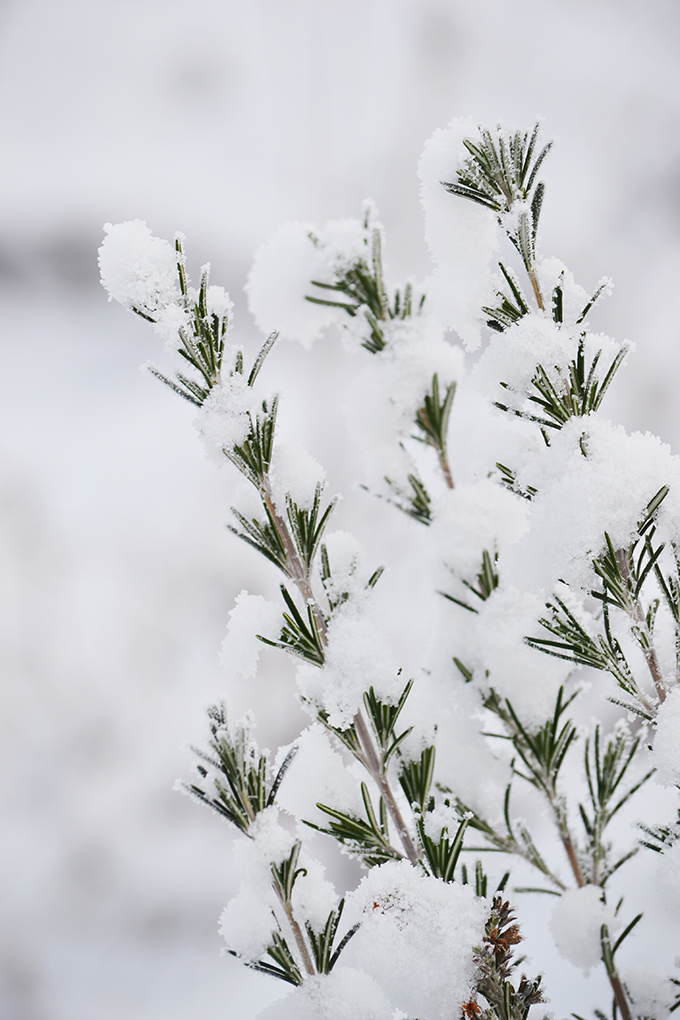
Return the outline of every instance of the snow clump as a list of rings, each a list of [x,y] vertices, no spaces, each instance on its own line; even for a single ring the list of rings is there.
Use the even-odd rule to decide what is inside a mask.
[[[154,236],[144,221],[138,219],[113,225],[109,223],[104,225],[105,239],[99,250],[99,262],[102,284],[108,292],[110,301],[114,299],[129,309],[138,310],[153,318],[160,310],[177,301],[179,294],[176,252],[168,241]]]
[[[570,890],[562,894],[552,910],[550,921],[550,928],[558,950],[563,957],[576,966],[583,969],[587,977],[590,970],[600,964],[602,955],[600,934],[602,924],[608,925],[611,936],[615,919],[614,909],[601,901],[602,891],[598,886],[587,885],[584,887]]]
[[[479,348],[484,317],[481,308],[495,303],[495,283],[490,267],[492,258],[499,247],[499,229],[495,212],[474,202],[463,200],[447,192],[442,183],[455,182],[457,171],[470,155],[463,143],[465,138],[479,139],[478,127],[471,119],[453,119],[446,129],[438,129],[427,142],[419,163],[418,172],[421,183],[421,200],[425,214],[425,236],[436,266],[433,276],[426,283],[429,308],[434,315],[458,333],[469,351]]]
[[[488,901],[475,897],[470,887],[447,883],[427,877],[405,860],[373,868],[355,891],[348,896],[347,906],[348,922],[361,922],[361,927],[345,950],[347,963],[357,960],[388,992],[392,1008],[401,1010],[409,1016],[425,1016],[430,1020],[450,1020],[462,1003],[471,998],[476,974],[470,947],[481,944],[486,916],[489,909]]]
[[[257,638],[258,634],[271,640],[277,640],[280,634],[282,623],[281,610],[276,603],[270,602],[260,595],[252,595],[243,589],[236,599],[236,604],[230,612],[227,633],[222,646],[221,663],[230,672],[246,679],[255,676],[260,653],[264,644]]]

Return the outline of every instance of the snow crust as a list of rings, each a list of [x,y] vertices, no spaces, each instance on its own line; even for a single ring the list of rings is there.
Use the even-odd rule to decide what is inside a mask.
[[[463,352],[445,338],[442,324],[427,316],[389,323],[386,331],[390,339],[386,348],[371,357],[351,385],[344,402],[343,411],[349,431],[363,452],[369,484],[379,490],[383,487],[384,475],[403,484],[413,464],[399,444],[399,440],[407,440],[414,435],[422,435],[415,424],[416,415],[426,396],[432,390],[433,376],[437,374],[441,402],[452,383],[458,384],[463,376]]]
[[[332,745],[328,731],[319,723],[315,722],[301,733],[295,742],[297,749],[276,799],[280,807],[301,821],[309,820],[317,824],[325,824],[327,817],[320,812],[316,806],[319,802],[349,814],[361,815],[363,809],[358,778],[353,768],[348,768],[344,758]],[[276,764],[278,769],[290,747],[282,747],[277,755]]]

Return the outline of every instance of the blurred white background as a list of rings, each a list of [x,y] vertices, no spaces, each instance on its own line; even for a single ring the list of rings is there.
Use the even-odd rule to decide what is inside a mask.
[[[388,266],[395,278],[428,272],[415,170],[425,138],[457,114],[529,127],[538,113],[559,142],[547,165],[541,248],[564,259],[586,288],[608,273],[618,286],[595,320],[598,327],[638,346],[608,405],[612,417],[680,446],[678,286],[680,275],[680,10],[675,0],[105,0],[5,0],[0,6],[0,562],[2,695],[2,837],[0,845],[0,1015],[7,1020],[248,1020],[278,991],[219,955],[216,918],[233,889],[227,827],[170,789],[176,776],[189,774],[184,740],[202,740],[204,707],[230,687],[216,661],[229,610],[239,590],[272,592],[277,579],[224,529],[234,479],[207,463],[190,427],[191,411],[136,367],[163,356],[146,324],[107,302],[97,277],[96,254],[104,222],[141,217],[162,237],[184,230],[194,274],[207,259],[236,302],[237,338],[257,349],[242,290],[253,249],[284,220],[356,216],[363,197],[375,198],[389,234]],[[369,533],[375,509],[350,489],[352,465],[338,444],[335,400],[353,364],[329,342],[310,353],[278,348],[267,369],[292,395],[285,425],[329,468],[330,487],[347,495],[337,525]],[[300,723],[292,704],[290,667],[274,655],[250,690],[228,690],[238,712],[259,698],[262,743],[289,741]],[[557,1016],[589,1004],[552,991]],[[320,374],[329,388],[319,397],[308,392]],[[376,561],[391,554],[388,534]]]

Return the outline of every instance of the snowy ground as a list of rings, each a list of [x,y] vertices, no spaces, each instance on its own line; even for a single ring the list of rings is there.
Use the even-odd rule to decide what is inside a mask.
[[[677,60],[680,13],[672,0],[479,0],[475,5],[456,0],[259,0],[255,4],[226,0],[6,0],[0,11],[0,349],[0,554],[3,814],[0,1015],[8,1020],[186,1020],[249,1020],[278,991],[219,956],[216,917],[233,890],[227,830],[170,788],[188,768],[184,740],[201,740],[203,708],[228,688],[216,658],[234,596],[244,587],[267,594],[275,583],[269,571],[224,530],[233,479],[207,464],[190,428],[191,412],[135,370],[141,362],[161,356],[144,324],[105,302],[94,262],[103,222],[141,216],[162,236],[184,229],[194,270],[207,259],[236,302],[239,330],[252,351],[258,345],[241,293],[251,253],[283,220],[353,216],[365,196],[375,198],[391,239],[387,260],[396,278],[428,270],[414,168],[425,139],[455,114],[528,126],[539,113],[559,141],[548,168],[542,250],[561,256],[587,287],[605,273],[615,278],[616,295],[600,310],[597,327],[638,344],[608,409],[630,429],[651,429],[679,449],[680,334],[673,305],[680,268],[680,92]],[[350,488],[352,460],[337,443],[338,418],[327,414],[328,396],[309,398],[310,381],[325,372],[332,407],[353,369],[350,360],[328,346],[310,354],[280,347],[268,368],[294,396],[286,428],[328,467],[331,489],[346,491],[337,526],[358,531],[380,563],[399,551],[399,526],[380,534],[376,509]],[[263,744],[286,741],[297,731],[289,667],[265,656],[260,734]],[[556,1016],[590,1009],[576,969],[568,989],[552,988]],[[228,689],[238,712],[258,697],[258,691]]]

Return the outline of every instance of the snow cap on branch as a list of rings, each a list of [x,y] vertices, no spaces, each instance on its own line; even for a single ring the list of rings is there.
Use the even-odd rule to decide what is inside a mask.
[[[278,329],[281,338],[298,340],[305,348],[310,348],[315,339],[331,324],[345,321],[346,313],[341,309],[306,301],[307,295],[334,300],[344,300],[334,292],[313,287],[312,280],[332,285],[336,273],[347,269],[355,261],[369,257],[368,234],[360,220],[344,219],[329,222],[320,230],[315,223],[286,223],[256,251],[246,287],[250,309],[259,328],[266,334]]]
[[[260,595],[252,595],[244,590],[236,597],[236,605],[230,612],[227,634],[222,645],[221,662],[228,671],[244,678],[249,678],[255,675],[259,655],[264,646],[257,636],[259,634],[272,640],[278,639],[282,624],[281,611],[278,605],[268,601]]]
[[[434,275],[426,282],[430,311],[448,326],[457,332],[469,350],[479,348],[484,317],[481,308],[494,303],[495,290],[490,261],[499,247],[499,231],[496,214],[492,210],[449,194],[442,183],[454,181],[458,169],[470,155],[463,143],[465,138],[479,139],[479,129],[473,120],[456,118],[444,129],[438,129],[427,142],[419,163],[418,171],[421,182],[421,199],[425,214],[425,234],[435,265]]]
[[[103,243],[99,250],[99,262],[102,284],[109,293],[109,300],[115,299],[129,309],[136,309],[152,317],[179,298],[179,291],[176,252],[168,241],[154,236],[144,221],[138,219],[113,225],[107,222],[104,227],[106,235]]]

